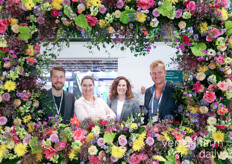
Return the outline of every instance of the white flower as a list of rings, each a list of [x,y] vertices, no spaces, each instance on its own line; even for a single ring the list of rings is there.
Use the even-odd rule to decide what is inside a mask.
[[[217,132],[215,131],[217,130],[215,126],[211,125],[209,125],[208,127],[207,125],[207,130],[211,133]]]
[[[88,149],[88,153],[91,155],[96,155],[98,151],[96,147],[97,146],[91,145]]]
[[[92,132],[95,136],[99,136],[100,132],[100,127],[98,126],[94,126],[96,127],[93,127],[91,131],[92,131]]]
[[[222,152],[222,150],[218,156],[219,159],[226,160],[227,156],[228,158],[228,153],[225,151]]]
[[[207,55],[210,56],[215,56],[216,54],[215,50],[214,49],[210,49],[207,51]]]
[[[224,73],[227,75],[230,75],[232,72],[230,66],[225,66],[224,71],[225,69]]]
[[[215,125],[217,121],[215,117],[210,117],[207,119],[207,123],[210,125]]]
[[[197,80],[202,81],[204,80],[206,76],[205,73],[201,72],[200,72],[198,74],[197,72],[196,78]]]
[[[201,106],[199,109],[201,114],[207,113],[208,112],[208,108],[205,106]]]
[[[115,16],[116,18],[120,18],[121,11],[117,10],[115,12]]]

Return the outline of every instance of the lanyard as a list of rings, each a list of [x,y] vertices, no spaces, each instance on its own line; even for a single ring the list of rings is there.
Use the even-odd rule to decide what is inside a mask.
[[[158,116],[159,114],[159,108],[162,98],[163,94],[163,92],[158,100],[157,113]],[[152,100],[152,104],[151,104],[152,106],[152,110],[151,110],[153,113],[154,103],[153,105],[155,95],[155,91],[153,93]]]
[[[59,115],[62,104],[63,97],[63,93],[62,92],[61,99],[59,109],[58,108],[53,94],[52,93],[53,97],[53,101],[54,101],[57,112],[58,116]]]

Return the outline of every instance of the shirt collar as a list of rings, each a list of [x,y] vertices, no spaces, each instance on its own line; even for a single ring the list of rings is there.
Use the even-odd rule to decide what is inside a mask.
[[[150,89],[151,93],[153,94],[155,90],[155,83]],[[162,90],[162,94],[164,92],[167,82],[165,82],[165,84]]]

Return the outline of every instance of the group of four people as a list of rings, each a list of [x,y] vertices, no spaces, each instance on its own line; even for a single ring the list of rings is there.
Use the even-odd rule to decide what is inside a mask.
[[[75,101],[74,95],[70,93],[63,90],[63,88],[65,81],[65,70],[59,66],[54,66],[50,72],[50,80],[52,84],[52,88],[47,92],[47,96],[45,100],[42,104],[45,114],[45,118],[53,116],[56,114],[60,114],[63,119],[63,123],[67,124],[74,115],[81,121],[89,118],[94,121],[97,121],[103,119],[112,119],[117,117],[117,120],[125,121],[133,115],[133,117],[136,117],[140,111],[140,106],[138,100],[133,96],[131,85],[128,79],[122,76],[117,77],[113,82],[110,88],[109,99],[107,103],[103,100],[94,96],[93,94],[95,85],[94,84],[94,79],[90,76],[86,76],[82,78],[81,83],[82,93],[82,97]],[[150,66],[150,75],[154,83],[154,85],[149,88],[145,91],[144,107],[146,110],[144,122],[146,125],[151,118],[153,122],[158,121],[158,117],[160,119],[166,118],[164,116],[173,114],[176,109],[173,96],[174,92],[172,88],[165,78],[167,72],[165,69],[165,65],[161,60],[157,60],[152,62]]]

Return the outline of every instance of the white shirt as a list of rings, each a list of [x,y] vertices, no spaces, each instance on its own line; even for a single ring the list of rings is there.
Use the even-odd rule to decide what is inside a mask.
[[[141,106],[144,106],[144,104],[145,92],[143,95],[140,91],[140,93],[138,93],[136,97],[139,102],[140,107]]]
[[[94,104],[93,104],[85,99],[86,98],[82,97],[76,101],[74,107],[74,111],[77,118],[81,121],[82,121],[88,118],[95,117],[103,117],[105,119],[110,118],[114,118],[116,117],[115,113],[111,110],[104,100],[103,100],[100,98],[94,98]]]
[[[118,101],[117,104],[117,119],[119,120],[121,116],[122,109],[123,107],[124,101]]]

